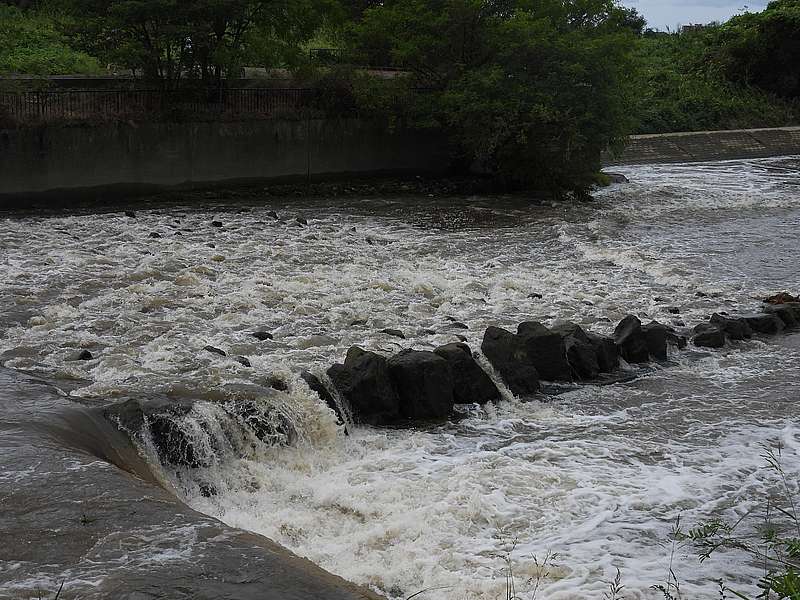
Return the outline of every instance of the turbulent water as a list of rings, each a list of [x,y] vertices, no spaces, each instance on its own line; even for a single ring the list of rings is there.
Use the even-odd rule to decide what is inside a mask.
[[[514,327],[523,320],[571,320],[605,334],[627,313],[690,326],[716,311],[750,311],[766,293],[800,290],[800,158],[620,168],[633,182],[601,191],[594,203],[536,206],[518,198],[425,198],[265,201],[257,205],[168,207],[138,211],[136,219],[117,213],[4,218],[0,246],[1,358],[5,365],[55,378],[83,403],[153,395],[203,400],[186,420],[200,439],[225,426],[218,402],[237,389],[257,395],[273,375],[289,380],[291,391],[280,407],[301,434],[292,448],[251,445],[244,454],[209,444],[213,466],[192,471],[163,467],[160,476],[191,506],[228,524],[262,533],[333,572],[393,597],[468,599],[505,597],[509,564],[521,598],[601,599],[619,568],[627,599],[660,597],[650,586],[664,581],[671,564],[688,598],[718,598],[716,578],[748,592],[762,570],[735,553],[723,553],[700,565],[689,547],[671,547],[668,536],[678,517],[687,526],[715,516],[734,519],[775,489],[775,479],[764,465],[761,446],[782,443],[785,470],[800,471],[800,334],[752,341],[713,351],[688,351],[633,382],[604,387],[589,386],[523,403],[510,396],[490,408],[465,407],[459,422],[412,431],[353,427],[347,437],[332,413],[297,378],[301,367],[321,373],[355,344],[387,354],[407,347],[430,349],[464,335],[475,350],[487,325]],[[256,329],[272,332],[275,340],[260,342],[250,335]],[[379,333],[384,327],[403,330],[406,340]],[[227,358],[202,350],[209,344],[227,351]],[[91,361],[75,361],[82,348],[94,354]],[[252,369],[234,360],[246,355]]]

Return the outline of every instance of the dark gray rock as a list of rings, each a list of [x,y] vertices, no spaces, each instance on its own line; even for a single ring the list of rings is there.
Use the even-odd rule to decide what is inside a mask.
[[[725,316],[718,313],[714,313],[711,318],[711,323],[721,328],[730,339],[736,341],[752,338],[753,332],[746,320],[739,318]]]
[[[308,225],[308,223],[307,219],[300,217],[298,217],[295,222],[301,225]]]
[[[491,379],[475,360],[472,355],[470,347],[463,343],[451,343],[438,348],[433,352],[448,362],[453,378],[453,391],[455,403],[460,404],[468,404],[473,403],[484,404],[490,401],[499,401],[500,393]]]
[[[252,332],[252,336],[261,341],[272,340],[274,339],[274,337],[271,333],[263,331],[258,331],[253,333]]]
[[[642,326],[642,330],[644,334],[649,354],[653,357],[659,360],[667,360],[668,356],[668,346],[672,345],[681,348],[685,347],[686,343],[685,339],[677,336],[674,329],[667,325],[653,321],[647,325]]]
[[[785,324],[781,318],[774,314],[765,314],[744,315],[742,318],[749,326],[753,332],[772,335],[782,332],[785,328]]]
[[[610,373],[616,370],[619,366],[619,350],[613,339],[589,332],[586,334],[595,351],[598,367],[602,373]]]
[[[393,386],[386,359],[379,355],[354,346],[349,349],[344,364],[335,364],[328,369],[327,374],[342,398],[349,404],[355,422],[375,425],[384,425],[396,423],[400,418],[399,398]]]
[[[767,305],[765,308],[765,313],[777,315],[782,320],[786,328],[793,328],[798,326],[798,320],[792,307],[785,303],[783,304]]]
[[[564,342],[567,360],[575,378],[582,380],[588,380],[596,378],[600,374],[600,369],[595,348],[584,330],[575,323],[564,323],[553,327],[552,330],[561,336]]]
[[[406,339],[406,337],[402,331],[395,329],[391,329],[387,328],[380,331],[380,333],[396,337],[403,339]]]
[[[272,375],[267,378],[267,385],[271,388],[278,391],[288,391],[289,387],[288,383],[280,377]]]
[[[124,212],[125,216],[131,218],[136,218],[137,216],[135,212],[130,210]]]
[[[245,367],[251,368],[250,367],[252,366],[250,362],[246,357],[242,356],[239,356],[235,357],[235,360]]]
[[[211,353],[217,354],[224,357],[228,355],[222,350],[213,346],[209,345],[208,345],[204,347],[204,350]]]
[[[220,228],[223,227],[223,223],[221,221],[215,220],[211,222],[211,226],[214,227]]]
[[[694,346],[713,348],[720,348],[724,346],[726,340],[725,333],[721,327],[715,324],[704,323],[696,326],[694,329],[695,334],[692,339]]]
[[[79,353],[77,360],[85,361],[92,360],[93,356],[91,352],[87,350],[84,350]]]
[[[153,239],[161,238],[161,236],[159,233],[155,232],[151,232],[149,235],[150,238],[155,238]]]
[[[332,395],[318,377],[312,373],[304,370],[299,375],[312,391],[316,393],[337,416],[340,424],[345,422],[344,416],[342,414]]]
[[[526,361],[526,355],[516,335],[501,328],[491,326],[486,330],[481,347],[481,351],[487,359],[498,372],[509,389],[515,395],[525,397],[540,391],[539,373],[534,366]]]
[[[646,335],[642,328],[641,322],[635,315],[627,315],[616,327],[614,333],[614,340],[619,350],[621,357],[625,359],[628,363],[635,364],[645,363],[650,361],[650,354]]]
[[[427,351],[405,350],[388,359],[387,363],[391,379],[400,401],[400,413],[403,418],[414,421],[447,418],[451,413],[455,402],[453,378],[449,364],[444,358],[432,352]]]
[[[265,213],[265,215],[274,219],[279,219],[279,217],[276,211],[274,211],[270,210]]]
[[[540,323],[536,322],[525,322],[518,326],[517,336],[526,356],[526,362],[534,366],[542,379],[553,381],[572,381],[572,370],[566,356],[566,346],[563,338],[558,332],[552,331]]]

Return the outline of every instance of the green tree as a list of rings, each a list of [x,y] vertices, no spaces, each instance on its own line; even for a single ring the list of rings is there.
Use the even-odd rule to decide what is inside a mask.
[[[219,82],[223,77],[237,74],[239,66],[249,61],[266,62],[265,53],[278,53],[297,45],[300,40],[311,36],[320,24],[327,3],[313,0],[197,0],[190,2],[179,0],[63,0],[74,17],[77,24],[73,31],[85,48],[115,64],[133,69],[149,79],[158,81],[168,86],[177,84],[181,79],[198,79],[208,82]]]
[[[630,11],[623,11],[611,0],[393,0],[367,10],[362,21],[351,29],[355,56],[372,64],[386,63],[407,68],[414,74],[411,84],[429,88],[430,92],[422,95],[422,114],[448,132],[457,146],[461,160],[490,174],[511,187],[536,188],[554,193],[586,193],[600,167],[601,152],[623,140],[632,126],[632,52],[637,27]]]

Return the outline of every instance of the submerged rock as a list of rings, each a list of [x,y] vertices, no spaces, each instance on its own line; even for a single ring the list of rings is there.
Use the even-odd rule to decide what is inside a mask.
[[[725,316],[715,312],[710,319],[711,323],[721,328],[730,340],[738,341],[748,339],[752,337],[753,331],[745,319]]]
[[[720,348],[724,346],[726,340],[725,333],[721,327],[715,324],[704,323],[696,326],[694,329],[695,334],[692,340],[695,346],[713,348]]]
[[[473,403],[484,404],[490,401],[497,401],[501,398],[499,391],[491,379],[475,360],[469,347],[463,343],[451,343],[438,348],[433,352],[448,362],[453,378],[453,392],[455,403],[460,404],[468,404]]]
[[[223,223],[221,221],[215,220],[210,223],[212,227],[215,227],[219,228],[223,227]]]
[[[539,391],[540,387],[539,373],[533,365],[527,362],[527,356],[516,335],[501,328],[490,326],[485,332],[481,347],[481,351],[500,375],[508,388],[514,394],[522,397],[531,395]]]
[[[131,218],[136,218],[137,216],[135,212],[131,210],[128,210],[124,212],[125,216]]]
[[[406,338],[405,334],[401,331],[396,329],[391,329],[387,328],[380,331],[380,333],[403,339],[407,339]]]
[[[561,335],[538,322],[525,322],[518,325],[517,336],[525,355],[525,361],[535,367],[542,379],[553,381],[572,381],[572,371],[566,355],[566,347],[565,342]]]
[[[798,326],[798,318],[795,313],[795,311],[791,305],[787,303],[782,304],[768,305],[765,310],[765,313],[777,315],[783,322],[787,328],[792,328]]]
[[[251,368],[250,367],[252,366],[250,362],[246,357],[242,356],[239,356],[235,357],[235,360],[245,367]]]
[[[209,345],[208,345],[204,347],[205,351],[219,355],[224,357],[227,356],[226,352],[216,347]]]
[[[455,404],[453,378],[449,364],[444,358],[432,352],[426,351],[404,350],[388,359],[387,363],[390,376],[399,399],[399,409],[402,417],[409,420],[443,419],[450,415]]]
[[[800,296],[794,296],[787,292],[782,292],[766,298],[765,298],[763,302],[774,305],[778,305],[788,303],[800,303]]]
[[[77,360],[85,361],[92,360],[93,356],[91,352],[87,350],[82,350],[77,357]]]
[[[635,364],[645,363],[650,361],[650,353],[646,335],[642,328],[641,322],[635,315],[627,315],[616,327],[614,333],[614,340],[619,350],[621,357],[625,359],[628,363]]]
[[[356,422],[374,425],[384,425],[396,423],[400,417],[399,398],[393,386],[386,358],[353,345],[348,351],[344,364],[333,364],[326,373],[343,399],[349,404],[353,417]]]
[[[274,339],[274,337],[271,333],[264,331],[258,331],[251,334],[252,336],[261,341],[272,340]]]

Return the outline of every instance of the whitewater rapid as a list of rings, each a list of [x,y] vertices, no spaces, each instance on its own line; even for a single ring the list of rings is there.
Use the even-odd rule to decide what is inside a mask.
[[[162,480],[191,506],[230,525],[261,533],[341,576],[398,599],[426,590],[416,598],[472,599],[505,597],[507,566],[512,566],[519,596],[552,599],[601,599],[619,569],[627,598],[658,598],[651,586],[663,582],[670,567],[669,533],[678,517],[689,525],[716,516],[734,518],[775,486],[762,458],[762,446],[781,442],[787,472],[800,471],[799,413],[800,337],[796,334],[672,356],[673,364],[628,384],[588,387],[522,404],[508,394],[499,406],[464,407],[461,421],[417,430],[345,429],[298,378],[300,368],[321,372],[354,344],[386,354],[404,348],[430,349],[463,336],[475,350],[487,325],[514,327],[523,320],[570,320],[605,334],[627,313],[676,325],[701,323],[712,311],[752,310],[767,293],[800,290],[800,158],[621,168],[633,182],[599,191],[595,202],[536,206],[519,197],[275,200],[245,205],[169,206],[139,210],[135,219],[120,212],[3,218],[1,303],[4,307],[0,356],[5,365],[61,380],[74,399],[88,403],[140,396],[201,399],[191,418],[211,429],[219,422],[217,404],[231,386],[267,385],[271,376],[285,379],[291,385],[285,407],[300,435],[294,447],[257,447],[244,457],[221,453],[210,467],[190,471],[163,466]],[[672,565],[688,598],[718,598],[714,579],[725,578],[735,589],[750,590],[761,570],[737,555],[724,553],[700,565],[688,547],[678,547]],[[274,340],[261,342],[251,336],[256,329],[272,332]],[[402,330],[406,340],[379,333],[385,327]],[[206,344],[224,349],[227,358],[203,351]],[[74,360],[83,348],[93,353],[90,361]],[[234,360],[246,355],[251,369]]]

